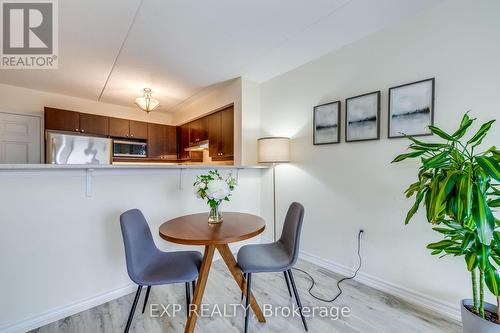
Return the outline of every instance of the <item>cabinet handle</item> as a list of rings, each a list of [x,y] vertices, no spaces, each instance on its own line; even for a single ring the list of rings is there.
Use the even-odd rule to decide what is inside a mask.
[[[82,134],[84,132],[86,131],[83,129],[81,129]]]
[[[80,130],[77,128],[74,130],[77,132]]]
[[[133,137],[135,135],[131,134],[130,137]]]

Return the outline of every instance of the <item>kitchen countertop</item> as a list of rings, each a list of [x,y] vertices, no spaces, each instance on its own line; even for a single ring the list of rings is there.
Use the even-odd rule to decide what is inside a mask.
[[[206,164],[193,162],[189,163],[163,163],[159,162],[153,163],[120,162],[115,164],[105,165],[93,165],[89,164],[81,165],[66,165],[44,164],[0,164],[0,171],[19,170],[57,170],[80,169],[84,170],[87,169],[102,169],[106,170],[123,169],[263,169],[269,167],[266,165],[248,165],[250,166],[240,165],[214,164]]]

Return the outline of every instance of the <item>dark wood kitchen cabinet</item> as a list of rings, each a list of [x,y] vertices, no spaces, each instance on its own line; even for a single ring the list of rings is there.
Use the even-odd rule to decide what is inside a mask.
[[[190,143],[189,134],[190,130],[189,128],[189,124],[185,124],[178,127],[177,128],[178,136],[177,134],[178,142],[178,158],[181,159],[188,159],[189,157],[189,152],[185,151],[186,150],[184,149],[189,147],[189,141]]]
[[[221,149],[221,133],[222,131],[221,114],[219,111],[208,116],[208,129],[209,151],[209,156],[212,157],[219,156]]]
[[[44,117],[45,121],[45,129],[50,130],[54,130],[76,132],[84,134],[98,135],[103,136],[108,136],[108,117],[93,114],[81,113],[74,111],[60,109],[48,107],[45,107],[45,113]]]
[[[228,157],[233,157],[234,153],[234,109],[235,108],[231,107],[220,111],[221,115],[221,149],[220,154],[221,152],[221,157],[227,158]]]
[[[166,154],[169,155],[176,156],[177,154],[177,131],[175,126],[168,126],[167,124],[166,129]]]
[[[209,150],[209,155],[215,160],[226,160],[234,157],[234,107],[230,107],[208,116],[208,128]]]
[[[129,120],[125,119],[115,118],[110,117],[109,120],[109,136],[114,137],[128,138],[129,136]]]
[[[75,132],[79,132],[80,128],[79,125],[79,113],[77,112],[48,107],[45,107],[44,118],[45,129],[49,130],[70,131]]]
[[[198,119],[188,123],[189,129],[189,141],[190,145],[195,145],[202,141],[204,141],[208,139],[208,133],[207,129],[208,125],[207,122],[208,118],[207,117],[203,117],[203,118]]]
[[[149,123],[148,126],[148,144],[147,151],[149,158],[160,158],[164,154],[164,150],[166,138],[166,130],[164,125]]]
[[[184,150],[188,147],[199,144],[203,141],[209,140],[209,154],[214,161],[227,161],[233,159],[234,151],[234,109],[232,106],[177,127],[131,120],[77,112],[49,107],[45,107],[45,129],[80,133],[93,135],[108,136],[112,138],[126,138],[147,141],[148,147],[147,156],[153,159],[172,159],[177,158],[183,160],[201,160],[201,152],[188,153]]]
[[[79,113],[79,133],[98,135],[103,136],[108,136],[108,117],[98,115]]]
[[[170,158],[177,158],[177,132],[175,126],[162,125],[158,124],[148,123],[148,157],[151,158]]]
[[[137,121],[117,118],[109,118],[109,135],[112,137],[118,137],[136,139],[141,139],[145,140],[148,139],[148,123],[144,122]]]
[[[144,140],[148,139],[148,124],[149,123],[131,120],[129,122],[129,134],[130,138],[139,139],[144,139]]]

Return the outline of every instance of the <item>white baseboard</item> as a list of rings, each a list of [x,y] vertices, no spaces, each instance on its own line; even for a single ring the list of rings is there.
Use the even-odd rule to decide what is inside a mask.
[[[136,291],[137,287],[135,284],[131,283],[130,284],[111,291],[76,302],[38,315],[33,316],[17,322],[0,327],[0,333],[23,333],[51,323],[86,310],[116,299]],[[237,253],[240,247],[247,244],[251,244],[260,243],[260,238],[258,238],[248,241],[235,243],[230,245],[230,248],[233,253]],[[221,259],[220,255],[217,251],[214,257],[214,261]]]
[[[389,282],[360,271],[356,276],[355,280],[366,285],[395,296],[417,305],[427,308],[452,319],[460,321],[460,306],[443,302],[427,295],[422,294],[418,292]],[[345,266],[309,253],[301,251],[300,254],[300,258],[304,260],[325,268],[342,275],[349,276],[355,272],[350,268]]]
[[[23,333],[59,320],[113,300],[121,297],[136,291],[137,287],[136,285],[131,283],[131,284],[121,287],[117,289],[70,304],[20,321],[15,323],[9,324],[0,328],[0,333]]]
[[[0,333],[22,333],[48,324],[97,306],[129,294],[134,292],[138,286],[132,283],[111,291],[76,302],[17,322],[0,327]],[[354,280],[379,290],[398,297],[412,303],[419,305],[456,320],[460,320],[460,309],[458,305],[456,306],[449,304],[407,288],[402,287],[360,271]],[[348,276],[353,274],[353,270],[348,267],[306,252],[301,251],[300,258],[304,260],[325,268],[342,275]],[[264,238],[251,241],[234,244],[230,247],[232,252],[236,253],[241,246],[250,243],[267,242]],[[213,261],[220,259],[220,256],[216,256]]]

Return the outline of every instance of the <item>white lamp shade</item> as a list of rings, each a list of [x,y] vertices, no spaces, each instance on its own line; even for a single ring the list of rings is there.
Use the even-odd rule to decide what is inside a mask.
[[[258,163],[281,163],[290,162],[290,139],[285,137],[267,137],[258,139]]]

